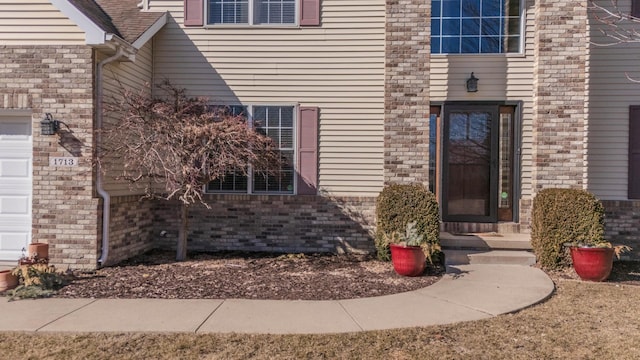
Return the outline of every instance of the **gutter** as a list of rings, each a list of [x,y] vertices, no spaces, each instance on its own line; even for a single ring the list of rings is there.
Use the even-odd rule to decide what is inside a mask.
[[[103,266],[107,262],[109,251],[110,227],[110,210],[111,196],[104,188],[103,176],[102,171],[102,167],[99,162],[97,167],[96,184],[97,192],[103,200],[102,240],[101,256],[98,260],[98,267]],[[126,55],[126,51],[122,47],[118,47],[116,54],[101,61],[97,64],[96,73],[96,129],[101,131],[103,124],[103,69],[105,65],[117,60]],[[99,155],[102,142],[102,133],[98,131],[96,137],[96,143],[97,155]]]

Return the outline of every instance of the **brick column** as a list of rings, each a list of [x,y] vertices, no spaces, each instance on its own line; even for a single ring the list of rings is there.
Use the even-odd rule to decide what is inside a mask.
[[[52,263],[75,268],[95,268],[99,243],[99,199],[95,198],[92,160],[93,144],[93,52],[88,46],[0,46],[0,56],[4,59],[0,69],[7,68],[0,78],[0,107],[10,109],[30,109],[32,114],[33,152],[32,236],[34,241],[50,243],[49,254]],[[58,134],[47,136],[40,134],[40,121],[45,113],[51,113],[54,118],[65,123]],[[68,167],[49,166],[49,157],[76,157],[79,161],[78,166]]]
[[[384,183],[428,183],[429,85],[430,39],[430,18],[431,6],[430,1],[414,0],[386,0],[386,9],[385,94]]]
[[[533,167],[532,180],[534,192],[550,187],[583,188],[586,170],[585,157],[586,90],[585,64],[589,40],[587,25],[587,0],[542,0],[536,1],[535,12],[535,22],[534,109],[533,128]]]

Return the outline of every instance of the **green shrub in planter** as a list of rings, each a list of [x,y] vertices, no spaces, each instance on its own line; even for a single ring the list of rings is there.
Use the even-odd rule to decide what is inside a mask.
[[[438,205],[434,194],[430,193],[422,184],[413,184],[407,185],[393,184],[385,187],[379,195],[376,202],[376,233],[375,240],[377,255],[380,260],[390,260],[389,245],[391,235],[395,233],[405,233],[408,223],[415,222],[415,230],[418,236],[422,236],[422,243],[433,249],[439,249],[439,237],[440,221]]]
[[[588,245],[595,245],[604,241],[604,209],[600,201],[592,194],[584,190],[570,189],[557,189],[544,189],[537,194],[533,202],[531,230],[531,243],[540,265],[546,269],[555,269],[565,267],[571,264],[570,256],[562,244],[570,242]]]

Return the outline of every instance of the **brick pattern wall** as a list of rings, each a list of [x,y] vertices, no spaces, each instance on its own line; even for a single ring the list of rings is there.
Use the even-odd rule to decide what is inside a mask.
[[[126,259],[145,252],[152,249],[154,246],[153,238],[155,233],[153,212],[155,202],[148,199],[141,199],[138,195],[111,197],[109,255],[105,266],[116,264]]]
[[[288,252],[298,252],[369,253],[374,252],[374,244],[372,235],[375,213],[375,198],[337,198],[325,196],[285,196],[223,195],[206,195],[211,210],[199,205],[190,210],[188,251],[242,250],[247,251]],[[155,209],[155,235],[158,247],[175,249],[180,219],[179,205],[175,202],[157,201]],[[160,236],[161,231],[167,231],[166,236]]]
[[[91,48],[80,46],[0,46],[0,109],[32,109],[33,147],[33,240],[48,243],[51,262],[64,268],[95,268],[98,254],[98,225],[99,200],[94,196],[92,159],[93,137],[93,54]],[[46,113],[51,113],[55,119],[65,122],[59,134],[51,136],[40,136],[40,121]],[[79,167],[49,167],[49,158],[53,156],[79,158]]]
[[[626,253],[621,256],[622,259],[629,259],[640,260],[640,201],[635,200],[625,201],[604,200],[602,202],[605,208],[605,216],[606,222],[605,235],[606,239],[614,243],[627,245],[633,248],[632,253]]]
[[[412,0],[386,0],[386,7],[385,96],[384,179],[385,183],[419,183],[428,184],[429,85],[430,57],[430,26],[429,22],[431,7],[430,1]]]
[[[535,37],[533,148],[533,185],[536,192],[544,188],[551,187],[583,188],[584,178],[586,174],[584,141],[586,112],[585,107],[586,84],[585,65],[589,40],[587,35],[587,1],[561,0],[536,0]]]

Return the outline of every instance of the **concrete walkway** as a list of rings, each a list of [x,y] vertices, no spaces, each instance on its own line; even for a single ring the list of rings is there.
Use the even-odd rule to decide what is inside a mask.
[[[513,265],[460,265],[449,267],[449,273],[438,283],[420,290],[393,295],[369,298],[333,301],[281,301],[233,299],[223,300],[101,299],[48,299],[9,301],[0,298],[0,331],[57,332],[134,332],[253,333],[290,334],[336,333],[435,325],[483,319],[506,313],[514,312],[544,300],[552,294],[554,285],[544,272],[532,267]]]

